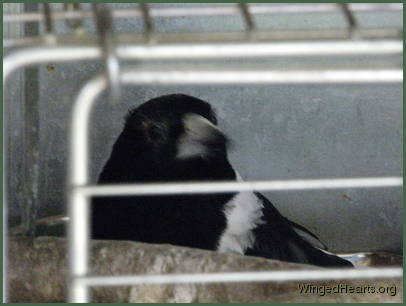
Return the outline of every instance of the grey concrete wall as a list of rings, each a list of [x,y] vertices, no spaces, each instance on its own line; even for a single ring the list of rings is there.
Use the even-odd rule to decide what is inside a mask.
[[[107,95],[102,97],[93,114],[92,133],[92,178],[96,178],[110,152],[112,144],[121,130],[127,110],[151,98],[168,93],[186,93],[208,101],[217,109],[220,126],[233,141],[230,157],[232,163],[245,180],[377,176],[402,176],[402,108],[403,93],[401,84],[358,84],[354,85],[278,85],[256,86],[178,86],[174,87],[146,86],[126,87],[122,103],[115,105],[108,104]],[[312,230],[334,251],[360,251],[385,250],[402,252],[402,188],[378,188],[318,191],[270,192],[265,193],[282,213]],[[51,64],[41,67],[39,75],[40,139],[40,217],[65,211],[65,200],[64,189],[66,170],[67,135],[68,121],[74,97],[86,80],[103,69],[99,63],[89,64]],[[256,65],[268,64],[281,69],[306,64],[321,66],[334,62],[337,66],[351,66],[384,61],[391,66],[400,66],[403,60],[399,57],[348,57],[344,59],[324,58],[247,61],[235,60],[235,64]],[[238,30],[243,27],[240,18],[200,18],[196,21],[183,17],[174,20],[164,19],[155,21],[159,31],[193,30]],[[345,27],[342,17],[337,14],[327,14],[321,17],[306,15],[279,16],[258,18],[261,27],[291,27],[295,28],[312,27]],[[358,14],[365,26],[392,25],[402,25],[402,13],[377,14]],[[141,30],[141,24],[128,20],[122,20],[116,24],[118,31]],[[18,198],[13,198],[11,214],[17,217],[21,212]],[[18,112],[19,103],[9,103],[10,111]],[[12,180],[21,180],[21,171],[10,174]],[[11,130],[18,130],[22,122],[11,122]],[[18,193],[18,185],[11,184],[10,194]],[[58,31],[67,31],[63,25],[58,25]],[[25,149],[21,146],[12,150],[21,152]]]

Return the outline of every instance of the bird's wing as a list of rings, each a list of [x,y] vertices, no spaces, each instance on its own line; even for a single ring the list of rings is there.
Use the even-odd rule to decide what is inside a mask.
[[[313,233],[304,227],[286,218],[285,217],[286,220],[297,234],[302,238],[315,247],[320,249],[327,250],[327,246]]]
[[[254,244],[251,248],[246,250],[247,255],[259,256],[286,261],[311,264],[322,266],[341,266],[352,267],[350,263],[333,254],[327,253],[320,248],[319,245],[324,246],[315,235],[303,227],[293,222],[282,216],[269,200],[259,193],[255,193],[263,204],[263,216],[264,222],[257,226],[253,231],[255,236],[255,240]]]

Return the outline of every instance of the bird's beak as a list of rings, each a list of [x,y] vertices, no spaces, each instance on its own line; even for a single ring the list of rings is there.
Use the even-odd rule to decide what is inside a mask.
[[[178,147],[177,158],[187,158],[199,156],[204,157],[218,151],[219,149],[224,150],[227,142],[226,136],[219,130],[217,126],[202,116],[192,113],[188,113],[183,118],[184,134],[178,139]]]

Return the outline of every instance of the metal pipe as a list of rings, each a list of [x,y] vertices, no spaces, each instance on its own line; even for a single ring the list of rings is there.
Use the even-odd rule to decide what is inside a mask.
[[[358,27],[358,23],[353,13],[349,7],[349,4],[347,3],[338,3],[339,6],[344,15],[346,20],[348,24],[349,29],[352,30],[357,27]]]
[[[403,69],[395,69],[393,70],[330,70],[308,71],[247,71],[243,70],[193,71],[139,71],[135,72],[128,71],[122,74],[124,83],[142,84],[191,85],[217,85],[262,84],[312,84],[316,83],[320,84],[343,83],[394,83],[403,81]]]
[[[80,12],[81,10],[80,3],[66,3],[66,1],[63,5],[63,7],[64,11],[69,13],[72,12]],[[76,18],[74,19],[66,19],[66,25],[71,28],[76,29],[81,27],[83,23],[83,20],[80,18]]]
[[[150,13],[150,9],[147,3],[140,2],[138,6],[139,6],[139,10],[141,11],[144,27],[144,34],[147,41],[151,42],[152,40],[152,35],[154,31],[154,24],[151,17]]]
[[[355,16],[350,8],[348,3],[337,3],[339,6],[346,20],[348,26],[348,30],[352,38],[357,38],[359,35],[358,28],[359,30],[359,25]]]
[[[100,46],[103,51],[103,55],[105,64],[105,69],[107,77],[109,81],[110,97],[110,101],[117,103],[120,98],[120,76],[119,78],[120,70],[120,65],[117,57],[116,44],[115,40],[114,31],[113,19],[109,8],[105,3],[93,3],[94,16],[96,23],[96,27],[99,34],[99,42]]]
[[[239,15],[239,9],[233,6],[209,6],[207,7],[179,7],[175,8],[171,7],[151,8],[150,13],[151,17],[204,16],[216,16]],[[337,12],[337,8],[336,4],[316,4],[314,3],[310,5],[302,4],[259,5],[251,4],[250,9],[251,14],[286,14],[309,13],[324,13]],[[404,6],[400,3],[350,3],[350,9],[354,12],[395,11],[402,11]],[[3,23],[16,22],[42,22],[44,17],[40,12],[36,13],[14,14],[5,14],[3,17]],[[55,11],[51,14],[54,20],[60,20],[84,18],[92,18],[92,10],[83,10],[73,12]],[[131,9],[117,9],[112,11],[113,18],[142,18],[142,14],[139,8],[135,7]]]
[[[187,182],[181,183],[131,184],[99,185],[78,187],[76,190],[86,196],[108,196],[131,195],[152,195],[175,194],[213,193],[245,191],[274,191],[324,189],[361,188],[370,188],[399,187],[403,186],[403,177],[373,177],[371,178],[355,178],[303,180],[288,180],[237,182],[233,181],[225,182],[209,182],[193,183]]]
[[[401,54],[403,50],[403,46],[401,41],[391,40],[386,41],[359,41],[355,42],[345,41],[317,42],[308,43],[302,42],[280,43],[248,43],[226,44],[189,44],[134,46],[117,46],[117,56],[122,60],[137,59],[151,60],[154,59],[182,59],[241,57],[290,56],[352,55],[371,54]],[[50,62],[63,62],[85,60],[94,60],[102,58],[102,52],[100,46],[69,46],[39,47],[16,50],[5,56],[3,63],[3,84],[7,80],[9,76],[13,71],[26,66]]]
[[[50,3],[42,3],[43,9],[43,13],[45,24],[45,30],[48,35],[51,34],[53,34],[54,29],[53,25],[52,12]]]
[[[89,218],[90,203],[89,198],[76,190],[70,190],[68,201],[69,201],[68,209],[69,219],[68,225],[69,245],[69,280],[69,290],[68,294],[70,302],[87,302],[90,298],[90,293],[87,286],[77,281],[78,277],[83,277],[87,275],[89,271],[89,243],[90,235]]]
[[[145,46],[128,45],[119,47],[118,52],[119,57],[127,59],[133,58],[152,59],[179,59],[184,58],[188,59],[234,57],[266,57],[313,56],[332,55],[343,56],[348,55],[397,54],[401,54],[403,50],[402,42],[395,40],[388,40],[386,41],[360,41],[356,42],[344,41],[316,42],[300,42],[248,43],[210,44],[188,44]]]
[[[252,15],[247,3],[237,3],[238,8],[243,18],[245,26],[245,30],[249,39],[253,39],[254,38],[253,33],[254,30],[255,32],[256,27],[253,16]]]
[[[99,43],[102,50],[106,68],[106,74],[109,82],[110,96],[110,101],[117,103],[120,97],[120,87],[119,78],[120,68],[119,61],[117,55],[115,38],[114,34],[114,30],[113,19],[110,11],[108,7],[105,3],[93,3],[92,6],[94,10],[94,17],[99,36]]]
[[[273,282],[302,281],[332,280],[351,279],[358,279],[363,278],[368,279],[379,278],[401,278],[403,275],[403,268],[370,268],[366,269],[336,269],[314,270],[299,270],[277,271],[239,272],[210,273],[190,274],[184,274],[142,275],[104,276],[94,276],[78,279],[78,282],[88,286],[119,286],[149,284],[178,284],[185,283],[189,284],[196,283],[218,283],[247,282]]]
[[[20,50],[17,50],[5,56],[3,60],[3,85],[5,83],[12,72],[27,66],[51,62],[67,62],[85,60],[91,60],[100,59],[102,55],[100,48],[95,46],[91,47],[68,47],[39,47]]]
[[[98,82],[88,82],[82,89],[79,94],[73,107],[69,137],[70,143],[69,166],[68,171],[68,212],[70,220],[68,233],[69,243],[69,265],[70,269],[69,282],[69,301],[74,302],[86,302],[90,299],[90,294],[87,286],[77,281],[77,277],[82,277],[88,273],[89,253],[89,239],[90,235],[89,222],[89,213],[90,205],[89,198],[72,186],[86,185],[88,182],[88,169],[87,165],[88,159],[89,121],[89,116],[96,97],[107,85],[106,79],[103,77],[97,78]],[[77,146],[78,143],[83,145]],[[81,167],[84,163],[85,167]]]

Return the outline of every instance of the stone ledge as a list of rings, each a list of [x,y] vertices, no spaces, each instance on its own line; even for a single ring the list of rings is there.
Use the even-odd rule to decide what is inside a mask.
[[[95,288],[92,292],[94,302],[399,302],[403,302],[402,279],[349,280],[322,282],[300,282],[318,285],[346,284],[354,286],[396,286],[396,295],[384,294],[331,294],[323,296],[316,294],[299,294],[298,282],[236,283],[164,285],[142,285],[136,286]],[[165,245],[158,245],[124,241],[91,241],[92,254],[91,263],[93,273],[97,275],[149,274],[170,273],[194,273],[296,269],[317,269],[315,267],[253,257],[224,254],[209,251]],[[9,259],[10,302],[64,302],[66,295],[66,276],[67,270],[66,239],[51,237],[40,237],[33,240],[23,237],[10,240]]]

